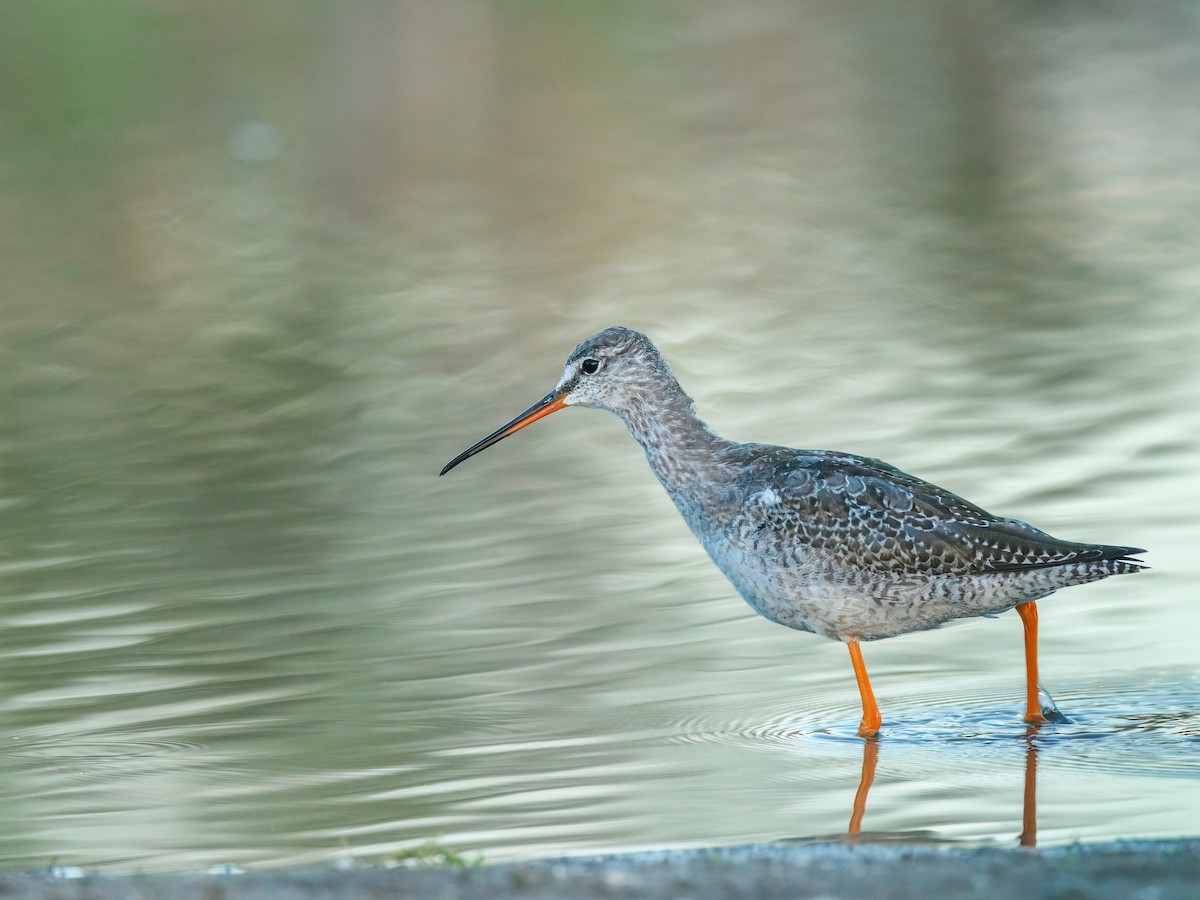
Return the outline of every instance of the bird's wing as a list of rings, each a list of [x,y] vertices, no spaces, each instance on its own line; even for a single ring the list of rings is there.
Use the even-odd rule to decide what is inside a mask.
[[[996,516],[946,490],[873,459],[837,453],[798,453],[762,455],[730,531],[752,543],[756,552],[768,554],[786,564],[813,551],[837,563],[859,570],[908,574],[941,575],[1007,571],[1127,557],[1138,549],[1063,541],[1018,520]]]

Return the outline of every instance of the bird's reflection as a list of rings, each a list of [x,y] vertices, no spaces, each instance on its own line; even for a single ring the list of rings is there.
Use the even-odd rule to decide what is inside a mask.
[[[1037,839],[1036,804],[1036,777],[1038,748],[1035,739],[1041,726],[1033,725],[1027,728],[1025,739],[1026,747],[1023,804],[1022,831],[1019,837],[1019,845],[1023,847],[1036,847]]]
[[[1037,839],[1036,806],[1037,737],[1042,725],[1030,725],[1025,732],[1025,763],[1022,826],[1018,841],[1020,847],[1036,847]],[[874,780],[880,754],[880,739],[872,738],[864,741],[861,779],[853,803],[852,812],[847,832],[848,837],[860,836],[869,792]]]
[[[862,771],[858,789],[855,796],[850,823],[848,829],[848,835],[856,835],[860,833],[868,794],[874,778],[879,756],[879,738],[871,738],[864,741]]]

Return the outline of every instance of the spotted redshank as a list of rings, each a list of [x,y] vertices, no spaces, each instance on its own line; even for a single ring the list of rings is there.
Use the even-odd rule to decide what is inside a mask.
[[[538,420],[567,406],[597,407],[617,414],[644,450],[653,471],[706,551],[754,610],[771,621],[846,643],[862,699],[861,737],[874,737],[882,722],[862,657],[860,643],[933,628],[953,619],[994,615],[1016,608],[1024,625],[1027,684],[1026,723],[1046,722],[1038,691],[1036,601],[1061,588],[1140,570],[1139,548],[1062,541],[1019,520],[996,516],[946,490],[878,460],[844,453],[731,442],[716,435],[695,415],[694,405],[651,340],[635,330],[613,326],[586,339],[569,354],[558,385],[537,403],[451,460],[439,474]]]

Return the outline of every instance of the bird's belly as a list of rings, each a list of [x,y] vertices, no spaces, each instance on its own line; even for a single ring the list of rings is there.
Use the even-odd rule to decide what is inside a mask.
[[[786,626],[843,641],[868,641],[933,628],[957,618],[996,614],[1054,590],[1058,585],[1029,585],[1000,572],[968,576],[936,576],[905,573],[881,573],[843,566],[815,555],[802,556],[786,565],[774,565],[758,556],[726,544],[709,550],[715,562],[753,609],[767,619]]]

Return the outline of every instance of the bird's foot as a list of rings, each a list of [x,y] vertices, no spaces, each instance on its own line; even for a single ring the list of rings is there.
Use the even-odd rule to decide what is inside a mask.
[[[1053,698],[1045,688],[1039,682],[1037,686],[1039,711],[1030,710],[1025,717],[1026,724],[1036,725],[1049,724],[1070,724],[1069,718],[1059,710]]]
[[[873,723],[863,720],[860,724],[857,733],[858,737],[868,740],[873,740],[878,737],[881,722],[877,721]]]

